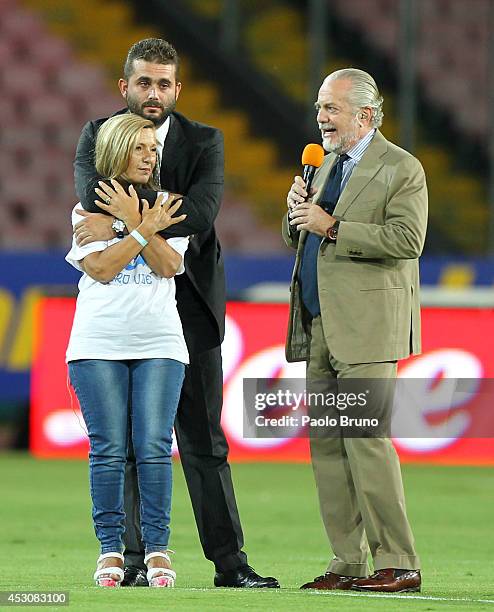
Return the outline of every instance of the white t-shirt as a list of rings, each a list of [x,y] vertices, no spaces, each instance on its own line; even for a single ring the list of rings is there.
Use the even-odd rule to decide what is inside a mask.
[[[176,305],[174,279],[161,278],[149,268],[142,256],[138,255],[110,282],[102,283],[93,279],[84,272],[78,284],[79,292],[71,334],[66,355],[67,362],[79,359],[102,359],[117,360],[155,358],[170,358],[187,364],[189,359],[181,322]],[[75,238],[65,260],[82,272],[80,261],[91,253],[100,252],[120,240],[116,238],[111,240],[94,242],[82,247],[77,246]],[[188,238],[172,238],[167,240],[168,244],[183,257],[188,245]],[[79,204],[72,210],[72,225],[84,219],[77,212]],[[183,259],[177,274],[184,273]]]

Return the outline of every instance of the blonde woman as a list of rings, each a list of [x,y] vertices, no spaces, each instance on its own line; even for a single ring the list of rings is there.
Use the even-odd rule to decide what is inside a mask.
[[[172,430],[188,356],[180,319],[176,308],[174,276],[184,272],[183,256],[188,244],[188,238],[163,239],[157,233],[184,219],[185,215],[172,217],[181,204],[161,194],[152,209],[144,199],[141,208],[133,185],[154,186],[153,173],[156,167],[156,138],[153,122],[129,113],[111,118],[103,124],[98,133],[95,155],[97,171],[113,185],[101,183],[98,192],[106,203],[100,205],[103,210],[122,221],[128,231],[111,240],[94,242],[80,248],[74,240],[66,260],[83,273],[80,280],[76,311],[66,357],[71,381],[77,395],[88,431],[90,445],[89,464],[94,527],[102,549],[94,576],[98,586],[119,586],[123,578],[124,478],[129,432],[131,436],[136,459],[141,501],[141,524],[146,553],[147,576],[150,587],[173,587],[176,576],[171,567],[168,548],[172,479],[171,455]],[[76,206],[72,215],[73,226],[82,219]]]

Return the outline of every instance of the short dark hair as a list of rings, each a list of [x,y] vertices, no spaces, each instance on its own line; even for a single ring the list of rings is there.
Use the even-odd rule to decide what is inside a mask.
[[[129,50],[124,66],[124,78],[128,81],[134,71],[134,60],[142,60],[162,64],[171,64],[175,66],[175,76],[178,79],[180,61],[177,52],[173,46],[163,39],[155,38],[148,38],[136,42]]]

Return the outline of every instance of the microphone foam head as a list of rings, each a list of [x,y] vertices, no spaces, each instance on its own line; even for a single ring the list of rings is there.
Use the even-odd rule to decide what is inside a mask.
[[[302,155],[302,165],[306,166],[307,165],[309,166],[320,167],[323,162],[324,158],[324,149],[318,144],[309,144],[305,146]]]

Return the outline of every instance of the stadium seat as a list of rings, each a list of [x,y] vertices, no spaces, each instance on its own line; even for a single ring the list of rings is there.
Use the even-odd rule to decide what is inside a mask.
[[[31,105],[30,112],[33,121],[40,125],[52,124],[61,125],[68,123],[72,120],[73,114],[71,110],[69,101],[61,97],[57,94],[45,94],[38,97],[35,102]]]
[[[16,62],[15,67],[10,64],[5,64],[0,67],[0,81],[3,91],[8,92],[8,97],[17,97],[24,100],[26,105],[32,97],[32,92],[39,92],[44,90],[46,83],[44,75],[37,67],[29,63],[22,63]]]

